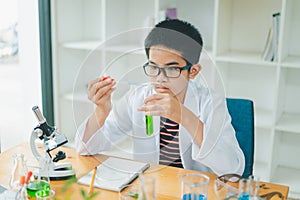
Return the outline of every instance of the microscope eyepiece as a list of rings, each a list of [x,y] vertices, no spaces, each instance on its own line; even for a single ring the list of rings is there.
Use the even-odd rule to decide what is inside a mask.
[[[55,131],[56,130],[55,128],[48,125],[45,118],[44,117],[40,110],[38,106],[34,106],[32,109],[39,123],[39,125],[35,128],[38,129],[42,130],[43,134],[40,138],[42,139],[44,135],[45,135],[47,139],[49,139],[53,137],[54,137]]]
[[[34,106],[32,109],[34,113],[38,120],[39,124],[42,124],[46,122],[46,121],[38,106]]]

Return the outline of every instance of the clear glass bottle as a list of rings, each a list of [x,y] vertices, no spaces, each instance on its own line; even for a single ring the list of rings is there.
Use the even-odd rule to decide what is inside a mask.
[[[25,182],[25,177],[23,176],[21,176],[19,186],[20,184],[20,188],[21,187],[16,195],[16,199],[21,200],[28,200],[27,189],[26,191],[27,185]]]
[[[27,168],[25,160],[23,154],[17,154],[13,155],[13,167],[11,173],[11,175],[9,183],[10,190],[17,192],[21,189],[20,181],[21,177],[26,177],[27,175]]]

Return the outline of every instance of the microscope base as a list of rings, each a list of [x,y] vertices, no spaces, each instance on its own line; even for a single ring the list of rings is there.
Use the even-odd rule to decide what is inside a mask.
[[[72,168],[72,167],[71,163],[62,163],[60,164],[52,165],[49,170],[48,172],[39,172],[41,173],[40,176],[43,177],[47,177],[47,175],[50,179],[51,180],[66,180],[74,177],[75,179],[75,172]],[[38,172],[35,172],[34,175],[37,176],[38,176]]]

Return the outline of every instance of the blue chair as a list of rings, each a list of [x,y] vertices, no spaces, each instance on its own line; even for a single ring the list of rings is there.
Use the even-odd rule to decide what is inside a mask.
[[[226,98],[228,110],[230,115],[232,119],[232,125],[235,130],[237,139],[240,146],[244,154],[245,158],[245,168],[242,177],[247,178],[251,175],[252,175],[253,169],[254,146],[254,112],[253,101],[244,99],[242,99]]]

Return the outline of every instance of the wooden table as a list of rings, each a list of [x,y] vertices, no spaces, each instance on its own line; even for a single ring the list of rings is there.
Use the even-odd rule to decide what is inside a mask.
[[[145,175],[155,177],[156,181],[156,189],[157,199],[162,199],[169,200],[180,199],[180,189],[181,185],[180,178],[183,174],[190,173],[202,173],[208,175],[210,179],[208,199],[217,199],[214,192],[213,181],[216,177],[216,175],[197,171],[163,166],[164,165],[151,164],[150,168],[144,172]],[[56,151],[61,150],[66,151],[67,158],[60,162],[71,162],[74,170],[76,171],[76,177],[79,178],[85,175],[95,167],[109,157],[104,155],[88,156],[81,156],[72,148],[61,147]],[[16,153],[23,153],[28,161],[27,160],[27,165],[31,166],[33,165],[37,165],[37,161],[35,160],[27,143],[25,143],[14,147],[0,154],[0,184],[8,187],[8,182],[13,163],[12,156]],[[70,186],[66,192],[62,192],[61,188],[67,181],[51,181],[51,187],[55,190],[57,199],[66,199],[69,195],[73,199],[83,199],[81,197],[80,190],[88,191],[88,186],[86,186],[75,183]],[[286,199],[289,189],[287,186],[280,185],[264,182],[265,187],[260,189],[260,194],[268,193],[273,191],[277,191],[282,193]],[[94,199],[118,199],[118,194],[119,193],[95,188],[95,190],[101,193]],[[56,150],[50,153],[54,156]],[[277,196],[271,199],[279,199]]]

